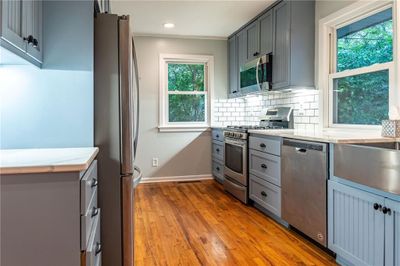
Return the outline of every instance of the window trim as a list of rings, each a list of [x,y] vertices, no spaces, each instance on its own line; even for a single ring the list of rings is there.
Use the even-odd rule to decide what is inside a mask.
[[[318,64],[319,68],[318,77],[318,85],[320,93],[320,101],[319,106],[321,114],[320,119],[320,123],[324,129],[331,128],[362,129],[381,130],[381,125],[367,125],[337,124],[333,124],[333,106],[331,102],[333,98],[333,79],[339,77],[355,75],[388,69],[389,73],[389,106],[400,106],[400,94],[397,89],[399,69],[398,57],[399,51],[399,35],[396,29],[400,29],[397,14],[400,14],[400,5],[397,1],[381,0],[375,1],[359,1],[321,19],[318,26],[319,31],[318,42],[319,46],[318,57]],[[393,11],[393,61],[355,69],[336,72],[336,60],[335,56],[336,45],[333,44],[336,42],[336,29],[350,24],[391,7]]]
[[[209,55],[174,54],[160,54],[159,59],[159,125],[158,127],[160,132],[177,132],[204,131],[209,129],[211,122],[211,115],[214,86],[214,57]],[[172,62],[181,63],[200,63],[205,65],[205,86],[206,90],[203,92],[169,92],[167,87],[168,85],[168,63]],[[202,95],[206,95],[205,106],[205,122],[168,122],[168,115],[169,111],[168,98],[168,94]]]

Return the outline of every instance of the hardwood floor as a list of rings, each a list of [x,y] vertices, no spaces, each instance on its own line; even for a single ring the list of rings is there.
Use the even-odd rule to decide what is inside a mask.
[[[225,194],[221,185],[212,180],[203,182],[140,184],[136,192],[135,221],[135,265],[279,265],[336,265],[334,259],[296,233],[278,224],[252,207],[247,206]]]

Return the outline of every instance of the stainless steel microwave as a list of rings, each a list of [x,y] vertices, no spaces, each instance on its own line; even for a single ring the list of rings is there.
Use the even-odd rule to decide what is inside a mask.
[[[271,89],[272,77],[272,54],[268,54],[262,56],[247,63],[241,66],[240,67],[240,78],[239,82],[240,86],[240,91],[245,94],[258,92],[263,91],[267,91]]]

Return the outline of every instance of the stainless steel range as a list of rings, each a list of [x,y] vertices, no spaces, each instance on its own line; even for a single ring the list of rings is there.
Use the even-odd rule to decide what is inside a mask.
[[[248,204],[248,130],[261,129],[278,129],[293,128],[293,111],[291,107],[280,107],[276,108],[270,108],[264,109],[261,113],[259,126],[229,126],[224,129],[225,148],[224,151],[225,152],[224,173],[225,178],[224,183],[224,189],[244,203]]]

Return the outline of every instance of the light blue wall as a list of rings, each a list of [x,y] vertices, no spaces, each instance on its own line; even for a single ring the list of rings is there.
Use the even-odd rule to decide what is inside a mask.
[[[93,146],[93,1],[45,1],[43,7],[44,38],[43,42],[44,52],[44,62],[42,70],[30,65],[0,65],[0,149]]]

